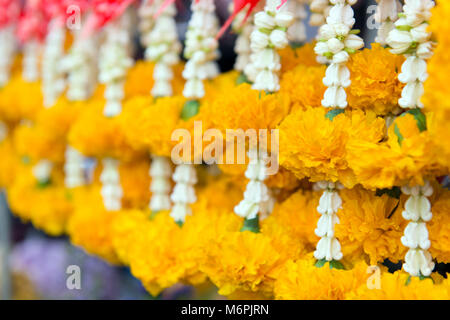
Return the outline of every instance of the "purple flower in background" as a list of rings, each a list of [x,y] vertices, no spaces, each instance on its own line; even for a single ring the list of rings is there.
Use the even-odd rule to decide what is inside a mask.
[[[34,285],[39,294],[45,299],[147,299],[148,295],[137,280],[128,275],[123,269],[111,266],[99,259],[88,255],[81,250],[69,244],[67,240],[57,239],[50,239],[34,235],[16,245],[11,252],[10,262],[12,271],[25,274]],[[80,279],[81,289],[69,289],[66,284],[68,277],[72,275],[66,273],[67,268],[72,265],[78,266],[80,271]]]

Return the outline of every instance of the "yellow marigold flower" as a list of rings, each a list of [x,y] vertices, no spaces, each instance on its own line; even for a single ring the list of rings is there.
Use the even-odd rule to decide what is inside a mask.
[[[9,135],[0,143],[0,187],[7,188],[14,182],[19,159],[15,151],[12,139]]]
[[[319,65],[317,61],[317,54],[314,52],[315,42],[305,44],[300,47],[295,48],[290,46],[286,46],[286,47],[278,51],[280,56],[281,64],[281,73],[284,73],[293,69],[300,64],[307,66],[315,66]]]
[[[222,130],[224,133],[226,129],[243,129],[244,131],[248,129],[274,129],[288,113],[290,108],[290,103],[289,99],[286,95],[276,94],[268,94],[251,89],[251,86],[247,84],[242,84],[235,87],[230,91],[224,93],[217,98],[215,102],[211,104],[209,111],[214,118],[212,120],[213,127]]]
[[[25,221],[31,221],[36,228],[41,229],[51,235],[60,235],[65,232],[67,222],[73,211],[73,205],[74,195],[66,190],[63,183],[63,177],[62,168],[55,168],[52,172],[51,181],[49,185],[41,186],[33,176],[29,165],[18,165],[16,172],[16,176],[12,185],[8,190],[8,202],[13,212]]]
[[[323,79],[325,75],[326,66],[322,65],[316,66],[311,66],[300,64],[282,75],[280,85],[280,93],[288,95],[293,103],[293,110],[300,109],[304,109],[308,107],[321,107],[321,102],[323,98],[326,88],[323,83]]]
[[[17,126],[14,132],[14,140],[17,151],[20,156],[28,156],[34,161],[44,158],[54,162],[63,163],[65,156],[65,152],[67,145],[67,135],[73,122],[75,121],[83,105],[82,103],[70,103],[64,99],[60,99],[55,106],[47,109],[43,109],[38,115],[36,120],[33,124],[25,123]]]
[[[274,290],[275,299],[304,300],[328,300],[345,299],[346,295],[353,290],[366,283],[367,276],[367,265],[363,262],[359,262],[351,270],[346,270],[330,269],[327,264],[320,268],[316,267],[314,258],[307,258],[294,261],[288,261],[276,280]]]
[[[433,202],[431,211],[433,215],[432,219],[427,224],[431,245],[429,250],[432,256],[439,262],[450,263],[450,214],[449,216],[450,209],[450,192],[446,190],[442,190],[437,189],[437,186],[433,186],[436,192],[439,190],[439,194],[434,202]]]
[[[314,251],[318,238],[314,233],[317,223],[318,217],[317,208],[320,195],[321,193],[303,190],[299,190],[291,195],[291,196],[281,203],[275,205],[274,209],[270,216],[263,222],[267,225],[273,224],[285,230],[286,234],[288,234],[300,244],[305,247],[308,251]]]
[[[104,209],[103,202],[100,193],[100,187],[96,186],[92,186],[87,193],[76,202],[74,211],[68,223],[67,231],[73,244],[80,246],[88,252],[98,256],[114,264],[118,264],[119,260],[114,249],[112,237],[114,233],[112,231],[112,226],[115,219],[124,213],[121,211],[108,211]]]
[[[212,79],[204,81],[205,91],[205,96],[201,100],[201,104],[209,103],[214,101],[218,95],[225,93],[237,86],[236,82],[238,81],[239,74],[236,70],[232,70],[227,72],[219,74],[219,75]]]
[[[240,218],[230,211],[241,196],[233,186],[230,180],[221,178],[212,180],[203,188],[197,190],[198,198],[197,202],[192,205],[193,215],[187,217],[186,221],[180,229],[166,211],[154,214],[152,219],[150,212],[146,211],[142,214],[135,213],[116,221],[114,229],[118,232],[123,233],[129,230],[131,234],[127,235],[125,239],[113,240],[119,249],[120,255],[130,264],[133,274],[142,281],[144,285],[151,294],[156,295],[162,290],[180,281],[185,281],[192,284],[199,284],[207,279],[199,267],[206,256],[205,252],[210,242],[216,239],[229,230],[238,230],[242,222]],[[131,227],[137,224],[141,224],[136,229]]]
[[[273,218],[271,216],[261,222],[261,233],[256,234],[248,231],[238,232],[239,228],[242,224],[241,219],[235,221],[232,225],[233,227],[218,234],[220,237],[210,238],[201,268],[219,289],[219,294],[232,297],[244,294],[256,295],[260,297],[269,298],[273,297],[273,288],[275,280],[280,274],[282,265],[289,259],[296,259],[304,253],[304,249],[301,243],[283,226],[274,223]],[[230,217],[237,217],[231,211],[226,214]]]
[[[179,96],[159,98],[154,101],[150,96],[138,96],[127,101],[122,114],[118,117],[122,129],[131,146],[138,150],[150,150],[153,154],[170,157],[172,148],[177,143],[171,140],[171,136],[179,121],[185,98]],[[135,124],[130,127],[130,123]]]
[[[23,119],[34,120],[39,112],[43,109],[43,101],[40,83],[36,82],[30,83],[23,80],[20,73],[14,74],[9,83],[4,88],[0,89],[0,114],[2,118],[9,122],[16,123]]]
[[[145,232],[145,226],[150,216],[150,212],[146,210],[143,211],[139,210],[124,210],[123,214],[117,216],[112,223],[111,231],[112,235],[112,243],[117,256],[121,262],[126,265],[129,265],[130,261],[131,251],[139,239],[140,235]]]
[[[348,102],[350,107],[360,109],[371,110],[378,114],[386,114],[396,109],[404,85],[398,79],[398,78],[404,58],[400,55],[393,54],[387,49],[378,44],[373,43],[371,49],[364,49],[351,56],[348,66],[351,76],[351,85],[346,89]]]
[[[448,52],[450,45],[448,34],[450,31],[448,22],[446,18],[450,13],[450,7],[448,3],[440,1],[432,10],[432,14],[430,21],[429,31],[432,31],[437,41],[437,47],[433,50],[434,54],[427,64],[427,69],[429,76],[424,84],[425,93],[422,99],[426,109],[435,112],[435,128],[431,130],[433,142],[438,150],[437,154],[438,160],[443,166],[450,167],[450,145],[448,141],[450,138],[450,128],[447,123],[450,119],[450,103],[448,97],[450,94],[450,89],[448,85],[448,78],[450,62],[450,56]]]
[[[145,223],[143,222],[142,229],[139,234],[139,238],[136,236],[133,248],[128,254],[129,263],[132,274],[141,281],[145,288],[154,296],[158,295],[162,290],[171,286],[178,282],[183,275],[184,269],[176,265],[176,258],[178,254],[177,244],[180,240],[180,234],[182,230],[173,220],[167,212],[159,212],[153,220],[148,219]]]
[[[397,199],[389,197],[388,195],[376,196],[374,192],[355,187],[354,189],[345,189],[339,192],[343,202],[342,208],[338,213],[340,223],[335,225],[336,235],[340,242],[343,254],[345,259],[352,261],[366,259],[372,266],[382,262],[387,258],[393,261],[402,260],[407,248],[401,244],[400,239],[406,226],[407,222],[401,215],[403,207]]]
[[[283,256],[272,243],[272,239],[262,234],[257,234],[247,231],[242,232],[231,232],[220,238],[220,242],[216,241],[210,244],[208,255],[203,269],[210,279],[219,289],[219,294],[227,296],[237,291],[245,291],[258,293],[270,297],[272,296],[274,277],[278,272],[277,270],[284,261]]]
[[[347,111],[334,117],[332,121],[326,117],[327,110],[323,108],[310,108],[295,111],[285,118],[279,127],[280,131],[280,164],[295,173],[298,178],[308,177],[313,181],[326,180],[339,181],[347,187],[353,187],[357,182],[354,175],[347,162],[346,155],[347,155],[346,146],[351,140],[356,138],[375,143],[383,138],[384,121],[378,118],[372,113],[365,113],[359,110]]]
[[[416,120],[412,114],[405,114],[402,116],[398,117],[390,127],[388,131],[388,140],[380,143],[373,141],[365,141],[361,139],[354,139],[350,140],[347,146],[347,150],[348,154],[347,159],[358,180],[364,187],[372,189],[377,188],[389,188],[395,185],[402,185],[410,183],[417,184],[423,184],[424,178],[429,175],[438,175],[445,172],[444,168],[440,167],[437,163],[436,156],[436,150],[433,146],[430,136],[430,132],[427,130],[420,132]],[[434,117],[428,113],[426,115],[427,127],[431,128],[434,127]]]
[[[432,279],[425,279],[421,280],[417,277],[411,277],[410,279],[407,273],[400,271],[394,273],[382,272],[380,280],[380,289],[372,288],[363,283],[359,288],[348,293],[346,298],[348,299],[395,300],[446,300],[450,299],[450,283],[449,279],[436,279],[434,284]]]
[[[68,136],[69,143],[76,149],[87,156],[98,157],[111,157],[126,160],[135,158],[139,153],[128,144],[121,126],[118,117],[105,117],[103,114],[104,104],[104,100],[91,100],[84,110],[80,115],[77,120],[72,126]]]

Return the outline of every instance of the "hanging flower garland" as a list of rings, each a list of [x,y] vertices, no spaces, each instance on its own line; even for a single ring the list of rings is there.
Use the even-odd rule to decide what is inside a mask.
[[[186,36],[184,55],[188,60],[183,71],[183,77],[187,80],[182,94],[189,100],[197,101],[205,95],[203,80],[214,78],[219,72],[217,64],[215,62],[218,56],[218,43],[215,37],[218,30],[218,21],[215,12],[215,6],[213,0],[194,0],[191,5],[192,15],[189,21],[188,29]]]
[[[288,29],[288,38],[293,45],[299,45],[305,43],[307,39],[306,28],[305,22],[307,17],[307,12],[306,8],[307,0],[296,0],[292,1],[288,1],[286,8],[292,13],[294,18],[292,25]]]
[[[345,90],[350,84],[350,72],[346,64],[351,54],[364,46],[363,40],[351,30],[355,22],[351,5],[356,4],[355,0],[348,1],[344,0],[332,1],[333,5],[326,20],[326,24],[319,29],[318,37],[319,41],[315,48],[316,53],[328,59],[332,62],[327,68],[323,83],[328,87],[325,92],[322,102],[322,106],[326,108],[332,108],[343,109],[347,107],[347,96]],[[321,238],[318,243],[314,256],[318,261],[318,265],[322,265],[326,262],[330,262],[330,267],[342,268],[341,264],[337,262],[343,258],[340,245],[339,240],[334,237],[334,225],[340,222],[336,214],[341,207],[342,201],[336,190],[343,187],[327,181],[318,183],[316,186],[321,189],[325,189],[321,197],[317,210],[322,215],[318,222],[316,233]]]
[[[254,21],[255,27],[251,35],[251,44],[252,54],[250,57],[251,62],[246,69],[246,74],[253,83],[252,88],[256,90],[274,92],[279,91],[279,72],[281,67],[280,62],[280,57],[276,50],[284,47],[288,44],[287,33],[287,29],[293,22],[293,16],[288,12],[284,12],[283,10],[277,11],[277,7],[280,5],[281,1],[267,1],[263,11],[256,13]]]
[[[407,109],[415,109],[426,120],[425,116],[418,110],[424,107],[421,99],[424,92],[423,83],[428,76],[426,60],[432,57],[434,44],[431,40],[431,33],[427,31],[429,19],[431,15],[430,11],[434,6],[434,1],[428,0],[410,1],[406,0],[399,18],[395,23],[395,27],[389,34],[386,41],[391,48],[391,52],[405,55],[406,59],[402,66],[402,71],[399,76],[399,80],[406,84],[398,101],[400,107]],[[405,257],[404,270],[412,276],[419,277],[429,277],[434,268],[431,255],[427,250],[430,246],[426,224],[432,217],[430,201],[426,198],[432,195],[433,190],[428,180],[423,186],[403,186],[401,191],[409,197],[405,205],[405,210],[402,215],[407,220],[411,221],[406,228],[402,242],[409,249]]]
[[[65,75],[60,65],[61,60],[64,56],[64,45],[66,37],[65,22],[65,16],[66,8],[61,1],[49,1],[45,3],[45,10],[46,16],[49,20],[42,58],[42,86],[44,101],[44,106],[48,108],[54,105],[54,104],[65,88]]]
[[[311,0],[310,5],[311,14],[309,22],[311,26],[321,26],[326,23],[326,18],[328,17],[330,9],[332,8],[332,5],[331,0]]]
[[[394,24],[398,18],[398,14],[401,9],[401,3],[397,0],[377,0],[377,5],[375,17],[375,21],[379,24],[379,28],[377,30],[377,35],[375,39],[376,42],[384,46],[387,45],[386,40],[391,30],[395,28]]]
[[[151,30],[148,34],[145,42],[147,46],[145,53],[146,58],[155,62],[155,65],[153,73],[154,83],[151,93],[153,97],[168,96],[173,95],[173,90],[171,84],[174,74],[172,67],[179,62],[179,54],[181,51],[181,45],[178,39],[176,24],[174,18],[176,14],[176,8],[174,4],[169,4],[155,19],[154,24]],[[158,9],[158,5],[162,5],[162,1],[154,1],[154,4]]]
[[[42,0],[33,1],[31,0],[27,0],[21,17],[19,23],[17,31],[18,37],[24,45],[23,52],[24,50],[23,65],[23,77],[26,81],[31,82],[37,81],[39,76],[39,67],[41,48],[41,43],[45,37],[47,25],[47,20],[43,17],[45,17],[44,5]]]

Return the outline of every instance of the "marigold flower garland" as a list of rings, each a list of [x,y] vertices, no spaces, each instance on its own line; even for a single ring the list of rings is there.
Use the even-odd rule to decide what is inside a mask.
[[[267,1],[263,11],[256,13],[254,20],[255,28],[252,32],[251,37],[251,45],[252,53],[250,57],[251,63],[246,67],[245,71],[249,78],[253,83],[252,88],[256,90],[272,92],[276,92],[280,89],[279,84],[279,78],[278,73],[281,68],[279,55],[275,49],[280,49],[284,47],[288,44],[287,33],[287,29],[293,22],[293,15],[282,10],[277,10],[278,5],[282,2],[275,0]]]
[[[402,72],[399,76],[399,80],[406,85],[402,92],[402,97],[398,100],[399,106],[405,109],[424,108],[421,99],[424,91],[423,83],[428,76],[426,69],[427,65],[425,59],[429,59],[432,55],[433,42],[429,40],[432,34],[426,31],[428,26],[427,20],[432,16],[430,11],[434,4],[433,0],[406,0],[399,20],[395,21],[395,28],[389,34],[386,41],[391,48],[392,53],[406,55],[406,60],[402,66]],[[425,223],[431,219],[432,215],[430,210],[431,206],[427,198],[433,193],[433,189],[427,180],[423,186],[402,186],[402,192],[410,196],[405,205],[405,210],[402,214],[405,219],[411,221],[405,229],[405,234],[401,241],[409,250],[405,257],[404,270],[412,276],[429,277],[434,267],[431,256],[427,249],[431,246],[428,237],[428,231]]]
[[[364,45],[363,40],[351,31],[355,22],[351,5],[356,4],[355,0],[348,1],[344,0],[332,0],[331,2],[334,6],[330,10],[325,24],[319,30],[319,41],[315,48],[316,53],[325,57],[332,62],[327,68],[323,83],[328,87],[325,92],[322,102],[322,106],[327,108],[338,108],[342,109],[347,107],[347,96],[344,88],[350,86],[350,72],[347,66],[345,65],[349,58],[349,54],[353,53]],[[316,185],[325,190],[322,195],[317,210],[322,215],[318,222],[316,233],[321,238],[318,243],[314,256],[320,263],[329,262],[331,267],[342,268],[338,262],[343,257],[340,246],[339,240],[334,237],[334,225],[340,221],[335,214],[341,207],[342,200],[336,190],[337,186],[332,182],[321,182]]]
[[[172,66],[179,62],[179,54],[181,50],[181,45],[178,40],[177,30],[174,17],[176,13],[176,9],[174,3],[167,6],[155,20],[151,32],[149,32],[145,41],[147,47],[145,53],[146,58],[155,62],[153,77],[155,82],[151,92],[153,97],[168,96],[173,95],[173,90],[171,86],[171,81],[174,76]],[[162,4],[162,0],[159,4],[156,0],[153,4],[158,7]]]
[[[398,18],[398,14],[401,9],[401,3],[397,0],[377,0],[377,6],[375,16],[375,21],[379,24],[379,28],[377,30],[377,35],[375,39],[376,42],[384,46],[387,44],[386,40],[391,30],[395,28],[394,24]]]

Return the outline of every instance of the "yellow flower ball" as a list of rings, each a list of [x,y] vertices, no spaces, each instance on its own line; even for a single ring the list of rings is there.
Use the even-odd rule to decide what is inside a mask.
[[[371,110],[378,114],[384,115],[395,110],[398,106],[398,99],[400,98],[402,90],[404,86],[398,79],[398,78],[404,58],[400,55],[393,54],[387,49],[378,44],[372,44],[372,48],[359,51],[352,56],[348,64],[351,77],[351,85],[346,89],[349,106],[351,108],[367,110]]]
[[[327,263],[321,269],[315,266],[315,260],[311,257],[307,257],[296,261],[289,261],[285,264],[283,269],[275,283],[274,292],[276,299],[299,300],[340,300],[345,299],[346,295],[357,288],[366,283],[368,277],[367,273],[367,265],[363,262],[357,263],[353,268],[346,270],[330,269]]]
[[[358,182],[347,162],[347,144],[353,139],[360,139],[374,143],[380,141],[384,134],[384,121],[378,118],[372,113],[365,113],[359,110],[348,110],[344,113],[337,115],[331,120],[326,117],[327,111],[323,108],[309,108],[305,110],[297,110],[287,116],[279,126],[280,134],[280,165],[291,171],[300,179],[308,177],[313,181],[326,180],[339,181],[347,187],[352,187]]]

